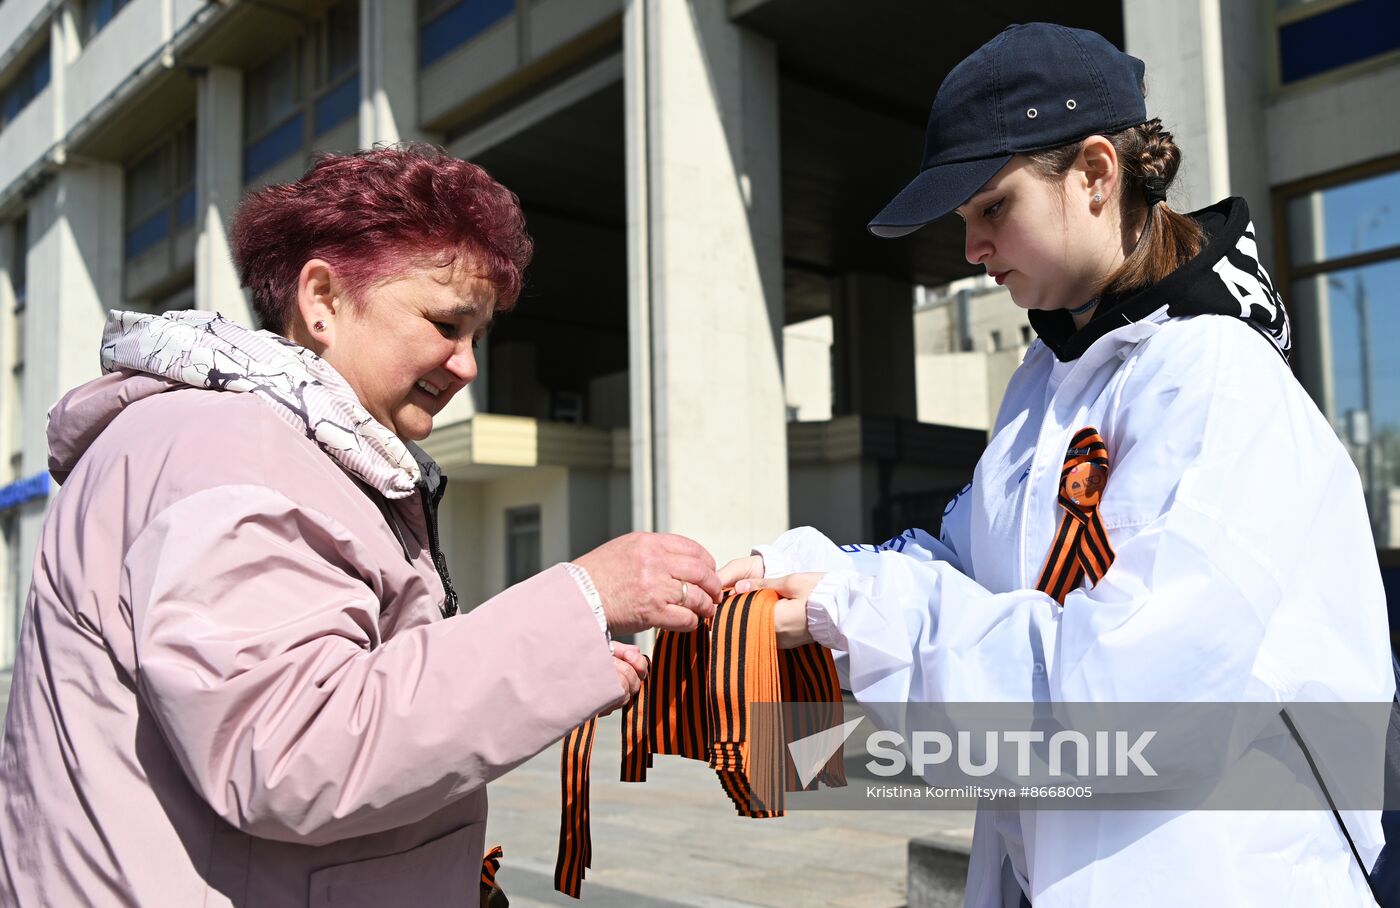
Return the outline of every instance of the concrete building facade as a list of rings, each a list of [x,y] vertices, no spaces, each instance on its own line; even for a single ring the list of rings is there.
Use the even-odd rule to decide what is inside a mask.
[[[1400,89],[1400,40],[1391,41],[1395,5],[1374,0],[1202,0],[1198,3],[1011,1],[992,14],[974,4],[776,0],[0,0],[0,674],[11,664],[31,557],[52,485],[45,472],[44,412],[66,390],[97,375],[97,340],[109,310],[198,308],[252,323],[228,253],[229,220],[246,189],[297,177],[313,152],[425,139],[481,164],[519,194],[539,249],[523,299],[486,344],[481,379],[442,416],[428,446],[453,480],[443,521],[450,562],[468,606],[531,572],[635,527],[687,533],[725,560],[799,522],[854,540],[937,522],[943,500],[969,477],[1005,380],[1029,339],[1020,312],[973,280],[957,224],[940,224],[893,243],[868,237],[863,224],[915,171],[931,94],[951,66],[1010,22],[1044,19],[1098,30],[1147,62],[1149,107],[1174,129],[1186,159],[1173,204],[1191,209],[1232,193],[1249,197],[1260,243],[1294,312],[1299,374],[1352,448],[1367,481],[1381,557],[1389,565],[1400,530],[1400,376],[1370,347],[1391,328],[1400,278],[1400,121],[1388,114]]]

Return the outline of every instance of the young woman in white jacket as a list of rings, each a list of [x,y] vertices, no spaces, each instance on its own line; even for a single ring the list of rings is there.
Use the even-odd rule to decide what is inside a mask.
[[[1170,134],[1145,111],[1142,63],[1091,32],[1035,23],[1010,27],[951,71],[933,103],[922,172],[871,222],[872,233],[898,237],[954,210],[966,225],[966,258],[1006,286],[1039,335],[1011,381],[973,481],[947,505],[939,539],[914,529],[881,545],[837,545],[812,528],[795,529],[721,571],[725,583],[779,588],[778,634],[785,646],[814,640],[835,650],[856,698],[868,702],[1292,702],[1297,699],[1388,702],[1393,694],[1384,596],[1357,470],[1329,425],[1290,371],[1288,317],[1259,258],[1246,204],[1236,197],[1187,216],[1171,209],[1165,198],[1181,159]],[[1040,811],[982,807],[975,828],[966,904],[977,908],[1148,905],[1359,905],[1373,902],[1357,859],[1331,811]],[[1046,580],[1064,519],[1062,469],[1086,427],[1103,439],[1103,461],[1083,472],[1108,544],[1107,570]],[[1378,811],[1341,811],[1360,857],[1369,867],[1382,845]]]

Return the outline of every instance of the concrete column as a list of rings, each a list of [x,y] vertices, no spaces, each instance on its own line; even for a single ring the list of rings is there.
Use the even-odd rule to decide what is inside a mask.
[[[248,299],[240,287],[229,244],[229,231],[242,192],[241,161],[243,145],[242,124],[243,89],[241,71],[233,67],[213,66],[198,78],[197,89],[196,144],[196,234],[194,292],[196,309],[218,312],[245,325],[254,326],[254,316]]]
[[[419,130],[417,109],[417,17],[391,0],[360,0],[361,67],[360,78],[359,146],[366,149],[376,143],[394,143],[402,141],[438,141]]]
[[[0,219],[0,487],[23,477],[10,474],[10,458],[19,441],[11,433],[24,414],[19,402],[13,394],[12,381],[14,339],[11,333],[17,328],[12,314],[15,303],[11,278],[12,263],[17,252],[13,222]],[[11,566],[28,560],[23,551],[12,557],[10,539],[0,537],[0,709],[6,701],[11,667],[16,654],[18,617],[11,605]],[[0,522],[10,516],[0,512]],[[14,583],[18,583],[20,578],[15,576]],[[16,539],[12,545],[19,547]]]
[[[18,328],[13,313],[16,301],[12,279],[12,270],[17,254],[24,254],[16,240],[15,221],[0,218],[0,486],[21,477],[12,477],[9,473],[10,456],[21,441],[12,434],[18,414],[14,410],[21,404],[12,394],[18,390],[12,388],[14,363],[12,354],[15,344],[12,333]],[[0,573],[4,569],[0,563]]]
[[[47,469],[46,411],[64,392],[99,375],[99,341],[108,311],[121,305],[123,180],[121,169],[113,164],[69,163],[30,200],[28,227],[29,246],[25,338],[23,456],[21,475],[26,478]],[[36,549],[45,508],[43,499],[23,504],[20,529],[21,559],[21,589],[29,586],[30,556]]]
[[[623,19],[627,144],[631,431],[634,516],[636,527],[683,533],[705,544],[721,562],[779,534],[787,525],[786,431],[781,364],[782,276],[776,53],[772,43],[728,21],[725,4],[705,0],[629,0]]]
[[[103,162],[70,163],[32,199],[29,211],[29,267],[27,284],[25,382],[26,428],[24,442],[26,475],[46,468],[45,412],[64,392],[99,375],[99,346],[108,311],[122,306],[123,180],[121,168]]]
[[[841,277],[833,295],[833,415],[859,414],[917,420],[917,393],[915,371],[913,292],[911,285],[882,276],[869,274],[848,274]]]
[[[65,137],[69,124],[69,115],[67,106],[66,82],[68,66],[78,58],[82,49],[79,34],[79,24],[82,20],[82,8],[80,0],[67,0],[58,5],[50,22],[50,86],[52,102],[54,106],[53,129],[53,140],[58,143]]]
[[[1195,0],[1166,4],[1155,0],[1123,0],[1125,49],[1146,62],[1147,107],[1149,114],[1160,117],[1182,150],[1182,164],[1169,201],[1180,211],[1194,210],[1230,195],[1243,195],[1249,202],[1261,249],[1272,250],[1272,218],[1264,140],[1267,73],[1265,15],[1259,4],[1273,0]]]

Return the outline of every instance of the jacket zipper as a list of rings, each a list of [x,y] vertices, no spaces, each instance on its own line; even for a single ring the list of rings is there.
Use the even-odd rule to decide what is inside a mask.
[[[444,618],[449,618],[458,613],[458,595],[452,584],[444,555],[441,548],[438,532],[438,506],[445,491],[445,480],[439,484],[435,494],[430,499],[426,487],[420,486],[419,493],[422,498],[432,561],[445,590],[445,599],[441,610]]]

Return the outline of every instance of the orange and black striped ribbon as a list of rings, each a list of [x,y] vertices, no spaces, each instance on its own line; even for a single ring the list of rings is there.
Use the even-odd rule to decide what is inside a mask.
[[[647,708],[646,685],[644,684],[626,705],[622,715],[622,762],[620,780],[626,782],[646,782],[646,773],[653,765],[650,743],[650,727],[647,721]],[[650,674],[651,661],[648,657],[648,674]]]
[[[1098,508],[1110,473],[1107,447],[1095,428],[1086,427],[1076,433],[1070,444],[1062,467],[1058,500],[1063,513],[1044,567],[1036,586],[1062,604],[1069,593],[1087,579],[1093,585],[1106,573],[1114,558],[1114,553]]]
[[[586,869],[591,866],[591,837],[589,817],[589,772],[597,719],[595,716],[571,731],[563,738],[561,762],[562,800],[560,835],[555,874],[555,890],[578,899]]]
[[[489,850],[483,858],[481,878],[481,905],[488,905],[493,895],[497,890],[495,879],[503,857],[503,847],[498,844]]]
[[[706,761],[716,771],[722,787],[741,816],[764,818],[784,815],[784,793],[802,788],[785,744],[840,724],[842,696],[831,652],[816,644],[779,651],[774,626],[775,591],[762,590],[727,598],[712,617],[690,632],[658,632],[647,680],[622,715],[622,781],[642,782],[656,752]],[[555,889],[577,898],[592,855],[588,808],[588,777],[595,718],[565,736],[561,772],[564,794]],[[846,784],[839,748],[808,786]],[[784,704],[783,708],[755,708],[759,704]]]

